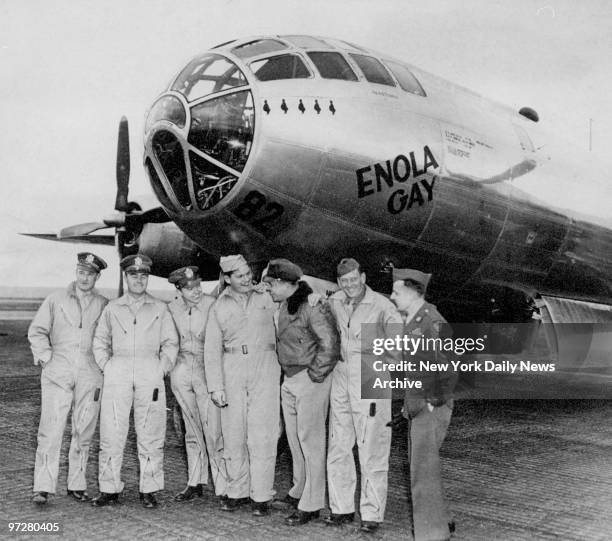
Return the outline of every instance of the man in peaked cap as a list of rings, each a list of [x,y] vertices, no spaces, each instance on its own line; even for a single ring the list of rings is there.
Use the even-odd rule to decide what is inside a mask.
[[[305,281],[301,280],[302,272],[298,266],[285,259],[275,259],[269,262],[267,274],[263,280],[267,283],[273,300],[280,303],[277,328],[277,350],[284,377],[281,389],[281,401],[287,436],[293,460],[293,485],[284,501],[297,508],[285,521],[290,525],[302,525],[319,516],[319,512],[325,505],[325,475],[326,455],[323,451],[326,442],[325,427],[328,410],[331,379],[330,375],[339,357],[339,339],[334,321],[325,304],[310,301],[313,291]]]
[[[442,483],[439,450],[447,432],[453,408],[452,391],[456,378],[451,374],[437,372],[422,374],[423,394],[418,396],[406,390],[402,414],[409,420],[408,444],[413,522],[413,534],[416,541],[448,539],[454,530],[454,522],[450,520]],[[431,275],[412,269],[393,269],[394,284],[391,299],[396,305],[404,321],[404,335],[428,338],[451,337],[445,320],[433,304],[425,301],[424,297]],[[444,361],[444,351],[434,351],[435,362]],[[419,362],[418,352],[410,360]],[[422,354],[430,355],[429,351]]]
[[[157,505],[154,493],[164,488],[163,458],[166,424],[166,406],[164,377],[174,366],[178,350],[178,338],[175,326],[166,304],[146,292],[152,261],[147,255],[137,254],[123,258],[120,263],[127,285],[127,292],[121,297],[110,302],[102,313],[94,337],[93,348],[96,362],[104,374],[100,428],[99,481],[100,494],[91,502],[98,507],[117,502],[124,485],[121,479],[121,470],[124,448],[128,432],[130,413],[133,403],[140,469],[140,490],[143,507],[152,508]]]
[[[56,494],[60,449],[67,416],[72,407],[72,435],[69,454],[69,462],[67,486],[69,495],[79,501],[87,501],[89,497],[86,492],[86,472],[90,443],[96,427],[100,404],[99,398],[102,385],[102,375],[95,362],[92,350],[93,335],[98,320],[108,300],[96,292],[94,288],[102,270],[108,267],[103,259],[90,252],[82,252],[77,255],[76,280],[65,290],[54,293],[45,299],[29,327],[28,336],[35,363],[42,367],[41,380],[42,404],[35,464],[33,501],[38,504],[46,504],[49,493]]]
[[[276,306],[269,293],[253,288],[251,269],[242,255],[232,255],[220,259],[223,280],[226,286],[211,309],[206,329],[204,361],[207,385],[213,401],[221,410],[221,421],[228,478],[227,499],[221,507],[230,513],[251,499],[253,516],[269,515],[269,502],[275,494],[273,488],[279,427],[280,369],[277,358],[274,318]]]
[[[172,271],[167,280],[175,286],[181,295],[168,305],[178,331],[180,346],[176,364],[171,373],[171,384],[172,390],[181,408],[185,425],[185,442],[188,466],[188,474],[187,487],[174,498],[178,501],[187,501],[202,494],[202,485],[208,483],[208,471],[210,466],[215,492],[219,497],[224,497],[227,487],[227,475],[223,450],[223,440],[221,432],[220,409],[213,404],[210,398],[204,373],[204,349],[206,325],[210,309],[216,300],[213,296],[203,294],[198,267],[188,266]]]
[[[329,525],[338,525],[352,521],[354,517],[354,497],[356,486],[356,472],[352,449],[357,442],[361,472],[361,495],[360,499],[361,531],[372,532],[377,530],[384,518],[387,496],[388,466],[391,438],[391,430],[387,425],[391,418],[391,401],[387,399],[361,399],[361,369],[362,355],[367,353],[363,348],[361,337],[363,325],[369,325],[376,330],[376,336],[385,337],[392,335],[392,326],[402,323],[399,314],[390,301],[367,286],[365,273],[361,272],[359,263],[353,258],[343,258],[337,266],[337,279],[340,290],[330,297],[330,305],[341,339],[341,362],[337,363],[332,376],[330,400],[329,443],[327,462],[329,496],[331,515],[326,521]]]

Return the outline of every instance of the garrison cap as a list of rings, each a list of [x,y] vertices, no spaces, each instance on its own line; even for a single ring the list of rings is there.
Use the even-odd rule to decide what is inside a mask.
[[[82,252],[77,254],[77,265],[92,270],[97,273],[106,268],[107,268],[107,264],[103,259],[92,253],[88,252]]]
[[[343,258],[340,262],[337,267],[337,277],[339,278],[344,275],[356,269],[359,269],[360,267],[359,263],[355,259],[351,258]]]
[[[130,255],[123,258],[120,263],[121,268],[124,272],[128,272],[133,271],[150,273],[152,264],[152,260],[148,256],[138,253],[140,254]]]
[[[284,258],[280,258],[269,261],[268,270],[264,280],[269,281],[273,279],[278,279],[290,282],[297,282],[302,277],[303,273],[299,266]]]
[[[432,275],[413,269],[407,269],[393,268],[393,281],[402,280],[411,280],[420,284],[423,286],[424,290],[426,289]]]
[[[200,283],[201,279],[199,275],[199,268],[196,266],[187,266],[175,270],[171,272],[168,278],[168,281],[176,286],[176,287],[181,288],[191,285],[196,285]]]
[[[229,273],[238,269],[242,266],[248,264],[244,257],[240,254],[237,255],[221,256],[219,264],[223,273]]]

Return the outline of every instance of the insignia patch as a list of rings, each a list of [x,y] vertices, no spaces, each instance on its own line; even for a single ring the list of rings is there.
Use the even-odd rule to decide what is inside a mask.
[[[193,278],[194,274],[192,270],[193,269],[187,268],[185,271],[185,277],[189,279]]]
[[[142,259],[140,257],[136,257],[134,261],[134,264],[137,266],[141,266],[142,264]]]
[[[85,257],[86,262],[92,264],[94,262],[94,258],[93,254],[88,254],[86,258]]]

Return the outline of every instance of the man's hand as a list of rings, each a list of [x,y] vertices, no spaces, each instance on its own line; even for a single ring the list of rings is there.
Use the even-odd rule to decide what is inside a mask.
[[[225,391],[213,391],[211,394],[211,398],[213,402],[217,407],[222,408],[227,406],[228,404],[227,403]]]
[[[34,361],[34,365],[39,365],[43,369],[46,363],[46,362],[39,358],[35,358]]]

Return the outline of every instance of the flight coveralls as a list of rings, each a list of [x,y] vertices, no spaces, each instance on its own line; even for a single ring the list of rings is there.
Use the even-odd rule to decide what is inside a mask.
[[[325,506],[325,482],[326,456],[324,452],[326,440],[325,425],[328,411],[331,382],[330,374],[339,358],[339,338],[328,307],[320,302],[313,307],[305,298],[295,314],[289,314],[286,301],[281,304],[278,317],[277,345],[279,360],[285,376],[281,391],[281,399],[287,439],[292,453],[293,471],[293,485],[289,492],[290,497],[299,499],[298,509],[307,512],[317,511]]]
[[[60,450],[67,416],[72,406],[72,434],[70,448],[67,486],[69,490],[78,491],[86,489],[86,468],[91,440],[95,431],[100,405],[100,392],[102,385],[102,375],[94,360],[92,342],[96,323],[108,301],[94,290],[90,295],[88,304],[83,308],[76,294],[76,287],[74,282],[65,290],[52,294],[45,299],[29,327],[28,335],[35,364],[42,363],[41,384],[41,415],[38,433],[38,444],[36,454],[33,492],[56,493]]]
[[[215,301],[214,297],[204,294],[198,304],[193,306],[188,305],[182,297],[174,299],[168,306],[178,331],[180,344],[177,362],[170,375],[172,390],[181,408],[185,425],[185,442],[188,466],[188,486],[195,486],[208,483],[208,471],[209,461],[216,495],[224,495],[226,490],[227,477],[223,452],[223,440],[221,432],[220,410],[211,401],[204,373],[204,351],[205,331],[210,309]]]
[[[385,337],[391,334],[391,328],[397,329],[397,325],[402,323],[401,317],[392,302],[367,286],[363,299],[352,310],[348,298],[341,289],[329,298],[330,305],[341,339],[341,362],[337,363],[332,374],[330,401],[329,444],[327,462],[329,500],[331,511],[335,514],[346,514],[354,512],[354,497],[356,485],[356,472],[352,449],[357,442],[361,472],[360,515],[362,521],[383,522],[387,496],[388,466],[392,429],[386,426],[391,419],[391,399],[361,399],[361,362],[362,352],[361,333],[363,324],[377,324],[376,336]]]
[[[221,408],[221,422],[228,479],[227,496],[233,499],[249,497],[255,502],[268,502],[275,494],[273,487],[277,444],[279,435],[280,393],[280,367],[276,355],[274,317],[276,306],[267,292],[252,291],[245,301],[228,286],[220,295],[210,312],[206,330],[205,352],[204,357],[206,378],[209,392],[225,391],[228,406]]]
[[[410,376],[423,382],[423,396],[418,396],[406,390],[404,403],[403,414],[408,420],[408,452],[410,467],[410,477],[414,535],[415,541],[430,541],[450,538],[449,526],[450,518],[442,484],[439,450],[446,435],[450,422],[453,406],[452,392],[456,381],[456,374],[450,370],[418,374],[413,372]],[[433,304],[425,302],[414,315],[404,326],[404,334],[409,337],[440,338],[450,337],[449,330],[445,320]],[[427,360],[438,363],[448,362],[448,354],[442,351],[433,351],[433,359],[431,353],[422,353],[409,360],[417,362],[426,354]]]
[[[174,366],[178,350],[178,337],[174,323],[166,304],[146,293],[141,301],[132,304],[128,294],[109,302],[101,316],[94,337],[93,349],[96,361],[104,373],[100,423],[99,488],[102,493],[120,493],[125,485],[121,480],[121,470],[124,448],[128,432],[130,413],[133,404],[140,470],[140,492],[149,493],[164,489],[163,455],[166,427],[166,403],[164,377]]]

